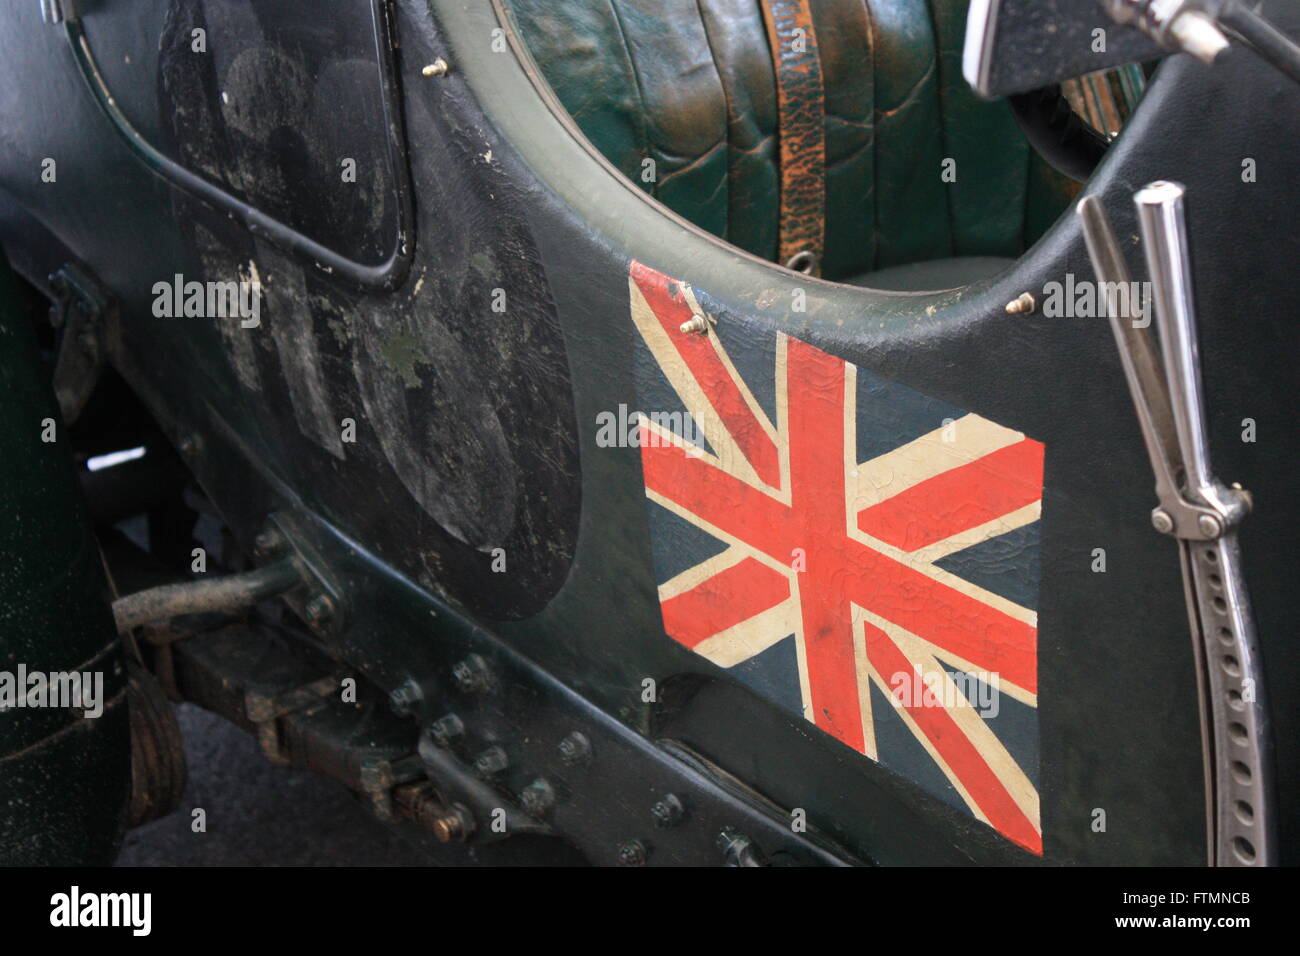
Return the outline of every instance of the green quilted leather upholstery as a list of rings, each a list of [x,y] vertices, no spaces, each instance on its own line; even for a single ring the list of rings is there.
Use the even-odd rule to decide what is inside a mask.
[[[1074,187],[1034,155],[1004,103],[983,103],[970,92],[959,69],[968,0],[811,0],[825,85],[826,209],[824,276],[842,280],[903,263],[959,257],[1015,257],[1045,231],[1073,197]],[[518,25],[544,75],[589,139],[634,182],[698,226],[766,259],[776,258],[779,200],[776,86],[759,0],[510,0]],[[940,176],[944,158],[956,159],[956,183],[944,183]]]

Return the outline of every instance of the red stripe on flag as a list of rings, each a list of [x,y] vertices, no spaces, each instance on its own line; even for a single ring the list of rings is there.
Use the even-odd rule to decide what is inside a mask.
[[[726,534],[747,543],[784,564],[791,563],[791,550],[786,532],[787,510],[781,502],[719,469],[700,457],[687,454],[683,448],[673,445],[649,445],[650,432],[643,425],[640,429],[641,450],[645,488],[679,505],[700,521],[707,522]]]
[[[789,583],[786,576],[751,557],[747,557],[733,566],[713,575],[694,587],[661,603],[665,632],[691,649],[707,639],[778,605],[789,597]]]
[[[1033,503],[1041,498],[1043,475],[1044,445],[1031,439],[1025,439],[963,466],[941,473],[862,511],[858,517],[858,526],[863,532],[902,550],[910,552],[987,523]]]
[[[868,549],[863,549],[859,557],[865,567],[862,575],[852,585],[854,602],[979,669],[997,673],[1003,679],[1036,694],[1037,669],[1036,660],[1037,629],[985,603]]]
[[[801,492],[807,467],[823,473],[830,470],[818,463],[815,441],[795,465],[793,449],[798,437],[792,443],[792,470],[799,502],[805,505],[793,512],[775,499],[676,446],[646,446],[648,431],[641,429],[642,459],[646,487],[732,538],[743,541],[784,564],[791,563],[794,547],[803,548],[812,579],[799,586],[802,601],[820,602],[820,589],[828,590],[825,613],[834,613],[835,602],[842,602],[847,616],[849,599],[980,669],[999,673],[1003,679],[1036,694],[1036,628],[855,541],[825,534],[836,518],[828,512],[836,500],[833,474],[812,474],[806,495]],[[820,428],[820,423],[834,423],[834,416],[818,415],[814,404],[805,427]],[[813,625],[811,633],[820,633],[820,626]]]
[[[865,749],[861,694],[857,681],[852,614],[844,584],[855,572],[842,547],[846,540],[844,442],[845,362],[793,338],[787,345],[787,404],[792,506],[789,545],[804,550],[806,569],[794,579],[800,603],[812,717],[817,725],[860,753]]]
[[[777,489],[781,482],[779,455],[776,446],[747,403],[737,382],[721,360],[713,344],[712,336],[680,332],[681,324],[691,319],[693,314],[680,284],[634,260],[631,267],[631,275],[672,343],[712,405],[721,422],[762,481]],[[687,409],[693,412],[705,410]]]
[[[1041,835],[1033,823],[1018,805],[971,740],[962,731],[948,711],[937,702],[927,706],[914,704],[904,708],[993,827],[1013,841],[1041,856],[1043,851]],[[872,666],[889,687],[893,687],[894,675],[903,674],[910,680],[918,680],[913,665],[883,631],[869,624],[864,624],[866,651]]]

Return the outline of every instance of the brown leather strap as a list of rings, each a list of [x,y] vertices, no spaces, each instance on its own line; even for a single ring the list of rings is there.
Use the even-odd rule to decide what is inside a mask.
[[[825,157],[823,80],[809,0],[761,0],[776,79],[779,115],[780,179],[779,262],[818,275],[823,252],[825,192]]]

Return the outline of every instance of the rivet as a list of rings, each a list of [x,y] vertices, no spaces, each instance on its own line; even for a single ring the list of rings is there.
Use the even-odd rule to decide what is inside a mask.
[[[1170,515],[1164,509],[1157,509],[1152,512],[1151,518],[1153,527],[1159,532],[1163,534],[1168,534],[1173,530],[1174,524]]]

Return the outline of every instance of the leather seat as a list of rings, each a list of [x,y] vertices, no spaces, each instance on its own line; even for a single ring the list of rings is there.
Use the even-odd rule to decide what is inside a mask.
[[[934,260],[953,260],[953,279],[982,274],[977,263],[960,263],[969,256],[990,262],[1017,257],[1069,206],[1077,188],[1033,153],[1005,103],[978,101],[960,74],[967,0],[811,0],[813,19],[824,84],[825,206],[823,276],[868,285],[875,270]],[[628,177],[688,220],[752,253],[774,261],[777,253],[780,173],[777,87],[760,0],[511,0],[517,23],[545,77],[588,138]],[[956,182],[944,182],[941,174],[945,159],[955,159]],[[938,265],[926,281],[956,285]]]

